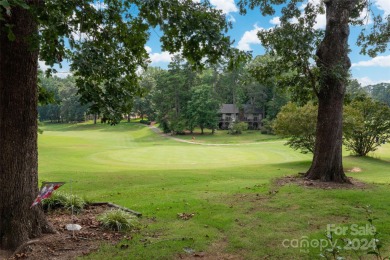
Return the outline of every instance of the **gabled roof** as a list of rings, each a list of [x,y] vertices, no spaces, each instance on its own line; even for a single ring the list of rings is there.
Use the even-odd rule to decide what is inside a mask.
[[[235,114],[239,113],[239,111],[237,107],[233,104],[222,104],[221,109],[220,107],[219,113],[226,114]]]
[[[238,114],[239,112],[239,110],[235,104],[222,104],[219,111],[220,114]],[[262,113],[262,109],[256,107],[250,104],[247,104],[243,105],[244,114],[260,114]]]

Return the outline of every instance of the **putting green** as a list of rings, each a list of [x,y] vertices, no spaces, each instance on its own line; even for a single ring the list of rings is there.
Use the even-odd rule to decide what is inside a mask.
[[[135,168],[149,169],[160,168],[171,169],[216,168],[244,165],[266,164],[296,161],[307,159],[307,156],[295,152],[287,152],[288,148],[283,147],[280,143],[264,143],[255,145],[215,146],[207,146],[188,144],[184,144],[165,146],[157,146],[139,147],[116,150],[111,150],[92,154],[88,157],[97,164],[106,164],[128,166]]]

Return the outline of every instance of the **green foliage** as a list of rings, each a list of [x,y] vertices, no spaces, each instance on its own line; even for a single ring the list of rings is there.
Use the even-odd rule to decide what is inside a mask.
[[[383,104],[363,96],[355,100],[345,107],[343,122],[344,139],[344,143],[347,149],[360,156],[364,156],[373,151],[386,142],[390,141],[390,108]],[[276,134],[289,138],[287,145],[304,153],[314,152],[316,122],[317,118],[317,106],[309,103],[301,108],[292,102],[284,106],[274,122],[273,126]]]
[[[290,102],[282,108],[280,112],[275,119],[273,127],[276,134],[285,137],[289,138],[287,145],[296,150],[301,150],[302,153],[314,153],[315,136],[317,117],[317,106],[311,103],[309,103],[302,107],[300,107],[295,104]]]
[[[219,103],[215,96],[213,90],[210,86],[206,85],[200,85],[193,88],[191,93],[191,97],[187,104],[186,111],[187,119],[192,126],[199,126],[203,135],[204,128],[209,128],[213,130],[217,128],[218,120],[218,115]]]
[[[140,120],[139,122],[142,124],[150,125],[152,123],[148,120]]]
[[[182,57],[178,55],[176,55],[171,62],[167,71],[159,69],[154,70],[153,74],[154,80],[156,83],[155,88],[151,91],[153,107],[155,108],[157,116],[157,120],[163,128],[164,132],[183,133],[186,128],[185,110],[188,102],[191,96],[191,89],[194,85],[195,79],[195,72],[192,71],[188,63],[185,63]]]
[[[363,100],[357,100],[352,102],[350,106],[345,108],[347,114],[350,118],[348,119],[352,126],[345,128],[344,135],[344,143],[348,150],[359,156],[365,156],[370,152],[377,150],[378,147],[387,142],[390,141],[390,107],[379,102],[375,101],[370,98],[366,98]]]
[[[244,122],[232,122],[229,126],[228,133],[231,134],[235,135],[238,134],[242,134],[242,132],[247,130],[248,128],[248,123]]]
[[[49,78],[41,76],[39,79],[41,83],[42,87],[41,88],[52,96],[52,100],[50,104],[42,104],[38,107],[39,117],[40,121],[63,122],[80,122],[85,120],[85,116],[87,112],[87,105],[81,105],[79,100],[80,96],[77,89],[75,82],[75,78],[68,76],[67,78],[63,79],[56,77],[49,77]]]
[[[355,79],[350,79],[346,87],[346,92],[344,102],[344,104],[348,104],[357,99],[363,99],[369,95],[369,94],[366,88],[363,88],[359,82]]]
[[[132,215],[131,214],[119,209],[114,209],[116,210],[111,210],[107,211],[96,218],[101,222],[101,223],[104,228],[115,231],[127,231],[136,229],[140,228],[140,224],[136,216]]]
[[[390,83],[379,83],[381,84],[372,85],[365,87],[369,94],[372,98],[389,106],[390,108]]]
[[[173,53],[181,52],[193,67],[203,67],[205,63],[215,63],[220,60],[221,56],[240,58],[240,53],[231,49],[230,39],[223,34],[228,27],[225,17],[222,12],[212,7],[209,2],[196,3],[192,1],[112,1],[102,4],[93,0],[83,1],[60,1],[54,0],[39,4],[31,3],[32,11],[39,24],[40,32],[33,36],[36,47],[40,46],[40,59],[45,61],[50,67],[66,58],[71,60],[71,69],[76,78],[76,84],[83,103],[93,105],[93,113],[101,113],[107,118],[108,122],[115,124],[119,122],[122,114],[128,113],[134,97],[142,94],[143,90],[139,83],[138,68],[146,68],[150,57],[144,47],[149,38],[149,29],[158,27],[163,33],[161,40],[163,50]],[[25,2],[13,0],[18,6]],[[46,71],[50,73],[55,71],[51,68]]]
[[[51,197],[48,198],[42,201],[43,208],[48,211],[53,210],[60,208],[63,208],[68,210],[72,210],[77,213],[78,212],[79,212],[83,209],[86,204],[84,200],[84,199],[77,195],[64,193],[60,192],[54,192]]]
[[[274,125],[273,121],[268,119],[269,118],[264,118],[262,121],[262,125],[260,130],[262,134],[274,134],[273,123]]]

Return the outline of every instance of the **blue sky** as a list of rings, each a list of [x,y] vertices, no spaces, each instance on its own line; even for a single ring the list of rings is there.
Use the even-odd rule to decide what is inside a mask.
[[[222,10],[233,23],[233,28],[228,33],[235,41],[234,46],[242,50],[253,51],[253,55],[262,55],[264,51],[259,40],[256,35],[257,31],[261,28],[271,28],[278,24],[278,15],[273,16],[263,17],[259,11],[248,11],[247,16],[240,16],[237,4],[238,1],[231,0],[209,0],[215,7]],[[351,51],[350,56],[353,65],[351,69],[353,77],[357,79],[363,86],[383,82],[390,82],[390,50],[373,59],[368,56],[364,56],[359,54],[360,49],[356,45],[356,38],[361,29],[360,27],[351,27],[350,44]],[[159,66],[165,68],[170,59],[171,55],[165,52],[161,52],[158,39],[160,32],[153,30],[151,32],[151,39],[148,43],[147,46],[152,62],[151,66]],[[390,14],[390,0],[372,0],[374,10],[383,15]],[[325,28],[325,16],[321,16],[317,18],[317,24],[318,28]],[[369,18],[366,27],[371,23]],[[320,2],[320,0],[310,0],[314,2]]]
[[[209,0],[215,7],[222,10],[233,24],[233,28],[228,33],[235,42],[233,46],[245,51],[252,51],[254,56],[264,54],[264,51],[259,40],[256,35],[257,31],[261,28],[267,29],[279,24],[278,15],[273,16],[263,17],[258,10],[248,12],[246,16],[240,16],[237,4],[238,0]],[[352,63],[351,71],[353,78],[357,79],[363,86],[384,82],[390,83],[390,51],[380,54],[375,59],[368,56],[364,56],[359,54],[360,49],[356,45],[356,38],[362,27],[351,27],[350,42],[349,40],[351,51],[350,56]],[[159,39],[161,33],[157,28],[150,31],[151,36],[150,39],[145,47],[149,53],[151,61],[151,66],[156,66],[166,68],[171,59],[172,55],[166,52],[161,51]],[[371,0],[375,11],[379,14],[386,15],[390,14],[390,0]],[[317,17],[317,28],[325,28],[325,16],[321,15]],[[64,63],[64,68],[58,70],[65,72],[58,75],[65,76],[68,70],[68,65]],[[369,17],[365,26],[369,27],[371,22]],[[308,0],[314,2],[318,3],[322,0]],[[45,66],[40,62],[41,67]]]

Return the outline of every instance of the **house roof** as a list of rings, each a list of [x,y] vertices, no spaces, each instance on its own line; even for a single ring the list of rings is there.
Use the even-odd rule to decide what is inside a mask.
[[[220,107],[219,113],[226,114],[235,114],[239,113],[239,111],[237,107],[233,104],[222,104],[221,109]]]
[[[239,112],[239,110],[235,104],[222,104],[220,108],[219,113],[224,114],[238,114]],[[254,107],[254,106],[250,104],[246,104],[242,106],[245,114],[260,114],[262,113],[262,109]]]

